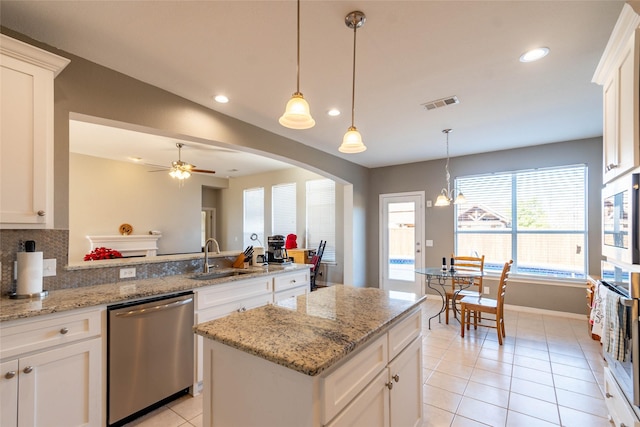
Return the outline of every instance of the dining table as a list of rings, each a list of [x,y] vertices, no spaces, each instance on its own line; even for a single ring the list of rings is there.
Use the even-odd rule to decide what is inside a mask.
[[[441,315],[447,309],[446,304],[446,290],[445,286],[452,282],[455,287],[453,296],[454,306],[454,310],[457,310],[455,306],[455,302],[458,294],[465,289],[469,288],[474,283],[475,279],[484,276],[484,272],[477,270],[446,268],[427,267],[414,270],[417,273],[425,276],[427,287],[433,290],[441,296],[442,303],[440,310],[428,319],[428,325],[431,330],[430,321],[437,316],[440,324],[441,322]]]

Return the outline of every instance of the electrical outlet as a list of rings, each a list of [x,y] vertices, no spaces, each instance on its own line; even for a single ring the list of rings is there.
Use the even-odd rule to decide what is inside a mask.
[[[120,279],[129,278],[135,278],[136,276],[136,269],[137,268],[134,267],[130,268],[121,268],[119,274]]]
[[[428,208],[432,207],[432,200],[427,200],[426,203],[426,207]]]
[[[490,295],[490,287],[488,286],[484,286],[483,289],[483,293],[488,295],[489,293]]]
[[[43,277],[51,276],[55,276],[56,274],[57,262],[55,258],[51,259],[44,259],[43,262]]]

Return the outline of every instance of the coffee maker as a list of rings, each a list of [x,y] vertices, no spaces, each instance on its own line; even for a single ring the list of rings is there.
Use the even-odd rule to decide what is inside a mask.
[[[276,235],[272,236],[267,236],[267,250],[266,254],[267,258],[267,262],[272,263],[284,263],[289,261],[288,255],[285,246],[285,237],[282,235]]]

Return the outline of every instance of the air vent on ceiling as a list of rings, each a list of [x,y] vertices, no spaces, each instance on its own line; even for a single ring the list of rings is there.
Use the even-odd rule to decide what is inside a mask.
[[[452,97],[448,97],[436,100],[421,104],[426,110],[432,110],[437,108],[444,107],[450,105],[458,104],[459,102],[457,96],[450,96]]]

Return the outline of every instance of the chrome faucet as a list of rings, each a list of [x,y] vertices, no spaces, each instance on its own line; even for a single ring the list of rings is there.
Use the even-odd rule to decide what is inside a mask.
[[[209,259],[209,244],[211,243],[215,243],[216,249],[216,253],[220,255],[220,250],[219,245],[216,239],[212,238],[209,238],[206,242],[204,248],[204,259],[203,272],[207,274],[210,270]]]

